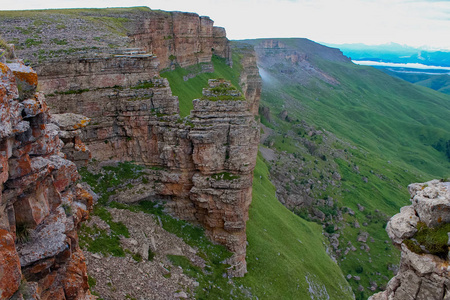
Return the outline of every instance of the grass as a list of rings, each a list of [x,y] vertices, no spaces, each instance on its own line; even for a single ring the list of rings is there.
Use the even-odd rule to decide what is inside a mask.
[[[181,220],[175,219],[164,213],[162,203],[146,201],[131,205],[115,202],[109,203],[108,207],[152,214],[160,220],[164,229],[180,237],[188,244],[198,250],[198,254],[207,262],[204,270],[192,264],[186,257],[168,256],[169,260],[175,265],[182,267],[185,274],[194,278],[199,282],[199,286],[195,291],[196,299],[245,299],[258,297],[260,299],[290,299],[302,294],[306,295],[311,286],[319,295],[325,291],[333,299],[351,299],[348,286],[339,268],[326,254],[320,226],[314,223],[307,222],[296,216],[279,203],[275,196],[275,189],[268,179],[268,169],[262,160],[258,158],[253,189],[253,201],[250,211],[250,219],[247,232],[249,245],[247,258],[249,273],[243,278],[232,279],[233,285],[225,275],[228,265],[223,262],[232,255],[222,246],[211,243],[204,233],[204,229]],[[106,207],[107,200],[96,206],[94,213],[104,220],[110,225],[112,233],[110,237],[97,228],[90,229],[82,228],[79,244],[91,251],[119,256],[124,256],[126,252],[117,248],[119,235],[126,235],[127,231],[119,224],[114,224]],[[101,193],[117,185],[110,178],[120,178],[120,174],[133,179],[142,169],[127,162],[114,167],[108,167],[108,176],[101,174],[93,174],[86,171],[82,172],[83,179],[93,184],[94,191]],[[86,236],[96,236],[96,240],[86,240]],[[132,257],[138,262],[140,257]]]
[[[106,204],[109,198],[109,196],[115,194],[115,190],[121,187],[125,187],[127,180],[139,179],[143,180],[145,174],[144,167],[128,162],[120,162],[116,167],[112,166],[105,166],[100,173],[95,174],[88,171],[87,168],[81,168],[79,172],[85,182],[86,182],[92,187],[94,191],[100,195],[99,204]]]
[[[62,14],[75,16],[82,15],[105,15],[126,13],[128,12],[151,11],[151,9],[147,7],[124,7],[122,8],[103,8],[99,9],[93,8],[65,9],[53,9],[31,10],[20,10],[2,11],[1,14],[2,17],[11,18],[16,18],[20,17],[29,18],[38,18],[47,15],[55,15]],[[41,23],[43,20],[40,20]]]
[[[344,213],[342,222],[332,221],[339,226],[339,241],[343,251],[349,241],[358,249],[338,258],[344,274],[355,274],[359,266],[364,269],[359,282],[353,280],[349,281],[358,299],[366,299],[373,292],[358,292],[358,285],[369,287],[371,281],[376,281],[380,287],[393,275],[391,265],[399,263],[399,251],[383,241],[389,240],[384,228],[387,218],[398,212],[399,208],[409,203],[409,194],[406,188],[411,182],[421,182],[434,178],[447,177],[450,172],[450,163],[444,145],[449,138],[450,126],[448,119],[450,112],[450,97],[446,95],[393,78],[373,68],[354,65],[331,59],[311,42],[294,39],[282,39],[283,43],[308,56],[308,61],[319,71],[338,80],[339,84],[333,85],[301,70],[295,70],[296,66],[282,59],[266,60],[273,64],[266,64],[264,59],[260,59],[260,64],[271,77],[271,81],[263,81],[262,104],[271,110],[272,124],[266,124],[276,131],[273,148],[295,155],[303,154],[307,164],[314,162],[316,166],[308,177],[319,181],[324,167],[328,162],[342,177],[339,187],[329,186],[326,191],[311,189],[315,199],[323,199],[324,195],[330,196],[337,201],[338,209],[343,211],[346,206],[355,212],[354,216]],[[283,121],[278,116],[282,110],[287,110],[290,118],[294,120],[303,120],[319,129],[324,129],[334,134],[341,142],[334,144],[328,152],[339,152],[338,157],[326,153],[316,153],[313,147],[308,155],[299,152],[299,142],[288,135],[295,123]],[[370,237],[367,244],[370,248],[369,252],[362,250],[356,239],[361,231],[368,232]],[[289,76],[283,74],[284,69],[295,69]],[[270,57],[283,50],[273,50],[265,56]],[[357,220],[362,228],[355,228],[351,225]],[[363,212],[359,211],[357,203],[365,207]],[[309,139],[317,145],[324,141]],[[255,45],[259,41],[247,41]],[[361,179],[367,177],[367,183]],[[298,212],[306,217],[305,212]]]
[[[241,177],[238,175],[234,175],[230,173],[226,172],[222,172],[220,173],[219,173],[211,175],[211,179],[212,178],[215,180],[231,180],[238,179]]]
[[[450,232],[450,223],[443,224],[434,228],[427,227],[425,223],[420,222],[416,225],[418,230],[414,236],[410,239],[404,241],[410,250],[418,254],[429,253],[440,257],[446,259],[449,251],[448,246],[448,232]],[[424,250],[419,246],[422,246],[426,249]]]
[[[172,71],[168,71],[161,73],[161,77],[168,78],[173,95],[178,96],[180,107],[180,116],[183,117],[188,116],[193,108],[192,100],[202,98],[202,89],[208,87],[208,79],[222,78],[231,81],[232,85],[239,87],[239,80],[241,67],[239,54],[235,53],[233,55],[233,68],[231,68],[226,64],[226,60],[217,56],[213,55],[212,60],[214,67],[214,73],[202,73],[193,78],[184,81],[183,77],[193,73],[198,73],[202,70],[200,66],[195,66],[187,69],[177,68]]]
[[[260,58],[261,67],[271,76],[271,81],[263,81],[262,104],[270,108],[272,116],[271,128],[277,133],[273,140],[275,149],[296,155],[300,154],[297,140],[287,136],[296,122],[281,121],[278,116],[282,110],[287,110],[291,120],[303,120],[319,129],[324,129],[332,133],[342,142],[334,144],[331,152],[337,151],[341,153],[338,158],[325,153],[326,160],[338,171],[342,178],[340,187],[328,187],[326,191],[313,190],[314,198],[320,199],[327,194],[337,201],[339,210],[348,207],[355,212],[355,216],[344,213],[342,222],[337,222],[340,228],[340,246],[351,242],[358,250],[341,256],[339,262],[344,274],[354,274],[359,266],[364,268],[360,282],[350,281],[357,298],[366,299],[371,292],[358,292],[358,285],[368,287],[371,280],[383,285],[392,276],[391,265],[399,263],[399,252],[383,241],[389,240],[384,228],[387,218],[398,212],[401,206],[408,205],[409,194],[406,187],[410,183],[445,177],[450,173],[450,162],[447,156],[446,142],[449,138],[450,126],[448,119],[450,112],[450,97],[446,95],[393,78],[376,69],[329,59],[329,53],[307,41],[295,39],[283,39],[282,42],[300,52],[306,53],[309,61],[316,69],[338,80],[339,84],[333,85],[322,80],[315,75],[311,75],[282,59],[268,60],[273,64],[267,64]],[[318,180],[325,162],[311,147],[309,155],[305,155],[306,162],[314,160],[317,166],[310,176]],[[367,232],[374,242],[368,241],[369,253],[359,249],[356,239],[361,230]],[[288,77],[282,71],[289,68],[295,70]],[[361,229],[351,226],[356,220],[361,224]],[[358,211],[357,203],[365,207],[365,212]],[[274,56],[279,50],[272,50],[266,57]],[[247,41],[254,44],[259,41]],[[313,141],[318,145],[322,141]],[[361,179],[367,177],[367,183]]]
[[[250,209],[247,225],[247,238],[249,244],[247,250],[248,273],[241,279],[235,279],[238,283],[242,282],[251,287],[252,293],[260,299],[298,299],[301,294],[303,298],[326,299],[326,293],[332,299],[351,299],[351,291],[338,265],[332,261],[326,252],[324,239],[321,227],[315,223],[305,221],[291,212],[278,201],[275,195],[275,188],[269,180],[269,169],[259,154],[256,167],[254,172],[253,191],[253,199]],[[311,295],[311,291],[315,291],[315,295]]]

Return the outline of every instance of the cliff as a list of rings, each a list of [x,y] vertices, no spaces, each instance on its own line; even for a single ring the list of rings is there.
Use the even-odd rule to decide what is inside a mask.
[[[86,268],[84,256],[78,244],[77,228],[88,216],[93,204],[93,196],[77,183],[79,177],[75,164],[67,159],[62,151],[63,143],[58,136],[65,134],[67,139],[76,138],[75,128],[84,126],[85,121],[71,124],[70,129],[63,131],[55,124],[51,123],[51,116],[43,94],[35,91],[38,83],[36,73],[19,60],[10,60],[10,63],[0,62],[0,289],[1,299],[76,299],[92,299],[88,289]]]
[[[176,216],[202,225],[212,240],[226,246],[234,255],[229,262],[232,266],[229,271],[230,275],[241,276],[246,272],[245,254],[246,244],[245,225],[251,200],[252,173],[255,166],[259,135],[259,127],[255,117],[259,103],[261,84],[253,50],[242,53],[242,70],[240,79],[242,94],[224,81],[211,81],[201,98],[193,101],[193,109],[188,117],[180,118],[178,97],[173,96],[167,79],[159,77],[160,70],[200,65],[203,73],[213,71],[212,54],[223,58],[231,67],[231,47],[224,28],[214,27],[211,19],[190,13],[153,11],[140,8],[78,11],[72,15],[70,10],[60,10],[48,13],[36,11],[35,16],[64,23],[66,27],[49,25],[39,36],[41,43],[20,49],[24,34],[17,31],[17,27],[33,24],[33,18],[4,18],[7,29],[4,34],[7,39],[12,33],[18,41],[19,55],[28,55],[31,49],[43,54],[39,60],[30,56],[40,77],[40,89],[46,94],[51,112],[59,114],[73,113],[86,115],[92,123],[81,130],[81,139],[87,146],[96,160],[134,161],[155,168],[154,180],[147,185],[147,192],[133,201],[162,196],[169,200],[166,208]],[[61,45],[61,52],[47,53],[44,47],[55,42],[47,33],[65,34],[67,45]],[[73,149],[82,147],[75,145],[78,139],[69,143],[72,148],[64,152],[80,165],[85,164],[87,153],[78,151],[74,156]],[[102,21],[96,34],[105,34],[104,39],[95,38],[87,28],[92,25],[92,18]],[[83,49],[80,44],[72,52],[64,50],[80,41],[91,41],[95,48]],[[107,38],[108,26],[116,28]],[[71,24],[82,23],[85,29]],[[110,22],[110,18],[117,18],[115,23]],[[107,39],[109,47],[103,47]]]
[[[400,212],[391,218],[387,225],[386,230],[393,243],[401,249],[401,257],[400,268],[396,276],[390,280],[385,291],[374,295],[369,299],[374,300],[395,299],[446,299],[450,298],[449,261],[449,233],[450,216],[449,212],[450,206],[450,182],[443,182],[436,179],[428,182],[411,184],[408,188],[411,195],[412,205],[403,207]]]
[[[137,55],[142,51],[158,57],[161,69],[173,68],[177,65],[184,67],[190,66],[200,63],[210,63],[212,54],[225,58],[231,66],[231,54],[230,45],[224,28],[213,26],[214,22],[210,18],[192,13],[154,11],[146,7],[128,8],[90,9],[65,9],[7,12],[0,12],[0,20],[2,24],[2,34],[3,38],[15,44],[19,56],[35,64],[53,60],[72,58],[86,58],[109,57],[119,53],[126,49]]]
[[[177,64],[183,67],[189,66],[201,63],[210,63],[212,54],[225,58],[231,63],[231,54],[229,42],[224,28],[214,27],[213,22],[209,17],[199,16],[194,13],[169,12],[165,13],[154,13],[142,19],[134,32],[130,36],[133,45],[153,54],[159,58],[162,69],[173,67]]]

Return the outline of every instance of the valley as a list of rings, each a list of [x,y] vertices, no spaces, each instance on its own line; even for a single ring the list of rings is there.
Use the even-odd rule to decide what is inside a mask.
[[[127,8],[48,10],[0,13],[3,47],[8,48],[8,57],[0,57],[1,77],[0,175],[1,191],[0,232],[11,245],[7,254],[21,259],[15,266],[14,289],[8,290],[8,298],[21,299],[33,291],[35,299],[121,299],[364,299],[387,289],[389,280],[399,271],[401,251],[390,240],[385,227],[390,218],[410,202],[407,185],[437,178],[445,183],[450,175],[450,99],[444,77],[438,83],[423,74],[406,74],[357,65],[340,51],[303,38],[228,40],[224,27],[215,27],[213,19],[193,13],[169,12],[137,7]],[[24,249],[43,246],[38,235],[21,239],[20,226],[31,232],[35,229],[55,230],[61,240],[70,240],[70,246],[22,265]],[[70,231],[54,226],[48,229],[46,223],[64,223]],[[36,186],[26,187],[31,175],[37,178]],[[44,177],[40,178],[45,161],[51,161]],[[24,77],[34,80],[31,88],[21,82]],[[26,77],[16,70],[27,69]],[[72,272],[77,280],[70,286]],[[77,269],[71,268],[77,256]],[[390,75],[413,81],[416,85]]]
[[[390,216],[407,203],[407,185],[411,182],[447,176],[450,165],[445,151],[441,152],[434,147],[440,138],[446,139],[450,128],[447,119],[450,104],[448,96],[395,79],[373,68],[354,65],[336,49],[328,48],[304,39],[273,39],[269,40],[247,40],[242,42],[255,45],[259,68],[263,70],[263,90],[261,100],[261,121],[271,132],[262,143],[274,152],[275,159],[269,162],[271,169],[271,177],[276,186],[279,200],[301,217],[323,225],[325,235],[329,237],[338,262],[353,288],[357,299],[363,299],[385,285],[395,270],[399,252],[390,244],[383,228]]]

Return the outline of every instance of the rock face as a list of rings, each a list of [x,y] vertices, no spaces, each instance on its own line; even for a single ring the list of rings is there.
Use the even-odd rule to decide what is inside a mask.
[[[210,89],[205,89],[203,99],[193,100],[194,108],[189,117],[180,118],[178,98],[173,96],[167,79],[159,77],[159,71],[178,65],[185,67],[196,64],[212,68],[211,60],[212,54],[223,57],[231,64],[231,48],[224,29],[213,27],[213,20],[190,13],[168,12],[143,12],[138,17],[134,16],[128,34],[131,44],[139,48],[117,50],[111,55],[98,55],[94,57],[45,60],[36,66],[41,82],[41,90],[45,92],[54,117],[54,122],[62,127],[58,137],[66,143],[62,151],[79,166],[84,165],[90,154],[85,150],[84,142],[91,151],[92,157],[100,161],[111,160],[132,160],[158,169],[155,181],[149,183],[146,195],[163,196],[172,200],[167,207],[178,217],[201,224],[212,239],[228,247],[235,254],[230,260],[230,275],[241,276],[246,272],[245,254],[246,246],[245,225],[251,200],[252,175],[256,160],[259,137],[259,127],[255,117],[258,112],[261,84],[253,49],[243,50],[241,78],[242,94],[223,81],[210,81]],[[74,128],[73,124],[65,125],[62,121],[77,118],[68,113],[86,115],[92,122],[85,128]],[[225,93],[218,96],[214,93],[223,88]]]
[[[155,167],[157,173],[156,180],[147,186],[154,187],[150,194],[168,196],[173,200],[168,204],[172,212],[183,219],[200,223],[206,228],[206,232],[213,240],[225,245],[235,254],[230,261],[231,266],[230,275],[241,276],[246,272],[245,253],[246,246],[245,223],[248,218],[248,210],[251,200],[252,174],[255,166],[259,134],[259,127],[250,109],[260,99],[255,97],[253,103],[248,102],[227,82],[216,80],[210,80],[210,88],[203,91],[204,97],[193,101],[194,107],[190,117],[181,119],[178,114],[178,99],[172,95],[166,79],[154,78],[138,89],[102,90],[87,91],[74,98],[67,97],[52,102],[54,111],[62,112],[68,107],[76,107],[75,113],[86,112],[95,124],[82,129],[83,139],[92,151],[94,157],[99,160],[131,160]],[[103,109],[99,111],[92,109],[92,105]]]
[[[91,299],[87,283],[86,267],[83,254],[78,245],[77,228],[82,221],[86,220],[93,203],[93,197],[75,182],[80,178],[74,163],[64,158],[62,150],[63,144],[59,137],[60,131],[58,126],[50,122],[51,118],[43,93],[36,93],[37,74],[18,60],[14,60],[11,64],[0,63],[0,298],[29,299]]]
[[[210,63],[212,54],[225,58],[231,65],[231,54],[230,45],[224,28],[214,27],[213,22],[209,17],[199,16],[194,13],[171,12],[163,13],[152,12],[147,15],[136,28],[136,30],[130,37],[136,47],[142,48],[158,57],[160,62],[160,69],[165,69],[177,64],[183,67],[194,65],[200,63]]]
[[[277,40],[264,40],[255,45],[255,50],[259,59],[258,64],[261,70],[268,69],[278,69],[282,76],[290,80],[296,80],[298,83],[306,85],[314,78],[324,81],[332,85],[339,85],[339,81],[320,69],[312,62],[315,59],[306,53],[313,53],[322,57],[333,61],[344,62],[351,61],[347,57],[343,56],[339,49],[333,49],[317,44],[305,39],[299,39],[303,41],[294,47]],[[303,72],[297,72],[300,68]],[[282,64],[279,63],[281,60]]]
[[[421,245],[420,240],[416,233],[424,228],[440,228],[446,224],[450,223],[448,210],[450,206],[450,182],[442,182],[438,180],[428,182],[411,184],[408,188],[411,195],[412,206],[403,207],[400,213],[391,218],[386,229],[394,244],[402,249],[399,273],[389,282],[386,291],[373,295],[370,299],[374,300],[389,299],[395,300],[410,299],[450,299],[450,275],[449,258],[440,254],[431,254],[428,245]],[[419,243],[417,248],[412,247],[410,243]],[[443,247],[445,252],[448,248],[447,242]],[[444,238],[447,241],[447,232],[443,232]]]
[[[55,42],[44,33],[66,34],[67,47],[60,42],[55,48],[63,48],[48,54],[37,62],[35,68],[40,77],[40,88],[45,93],[56,123],[63,129],[57,135],[65,144],[62,151],[79,166],[85,165],[91,154],[97,160],[135,161],[157,169],[155,179],[146,186],[146,195],[163,196],[170,199],[167,207],[178,217],[203,225],[211,239],[228,247],[234,254],[230,261],[230,275],[241,276],[246,272],[245,255],[246,244],[245,225],[251,200],[252,175],[256,159],[259,136],[259,127],[255,117],[258,111],[261,83],[253,49],[243,50],[241,80],[242,94],[223,81],[212,81],[201,99],[195,100],[191,116],[180,118],[178,98],[173,96],[167,80],[158,76],[160,70],[200,64],[201,72],[213,72],[212,54],[226,59],[232,65],[230,43],[223,28],[214,27],[211,19],[191,13],[152,11],[141,7],[139,9],[112,9],[89,12],[91,17],[98,18],[115,30],[106,35],[107,28],[99,24],[98,37],[92,36],[92,30],[84,32],[82,28],[89,28],[91,18],[87,19],[81,13],[65,15],[64,12],[48,15],[42,10],[39,17],[65,23],[67,28],[56,28],[51,24],[42,32],[41,45],[32,45],[22,52],[30,50],[41,53],[43,45]],[[6,39],[12,32],[21,41],[22,37],[16,28],[30,26],[29,21],[23,18],[12,19],[4,19]],[[89,127],[77,128],[72,124],[62,124],[66,120],[83,121],[72,114],[87,116],[91,121]],[[76,46],[88,40],[96,49]],[[120,22],[111,23],[110,18],[120,18]],[[119,48],[105,47],[104,41]],[[118,36],[117,32],[126,32],[126,37]],[[81,140],[91,149],[89,154]],[[189,73],[185,80],[197,75]],[[66,53],[64,58],[55,54]],[[225,93],[216,95],[222,88]],[[69,45],[76,49],[66,49]]]
[[[19,45],[17,55],[36,64],[56,60],[60,60],[59,70],[64,71],[62,64],[70,68],[70,60],[82,57],[89,60],[112,57],[126,49],[128,54],[139,55],[142,50],[152,56],[158,56],[160,69],[166,69],[178,65],[185,67],[201,63],[210,63],[212,54],[222,57],[231,65],[231,56],[230,43],[226,37],[225,29],[220,27],[213,27],[214,23],[210,18],[192,13],[155,11],[145,7],[134,7],[132,8],[115,8],[91,10],[87,11],[74,9],[59,10],[50,12],[43,10],[34,11],[32,18],[27,15],[0,13],[0,22],[2,26],[2,37],[6,40],[13,40]],[[88,69],[83,69],[81,73],[87,73]],[[34,22],[37,17],[41,22]],[[129,60],[132,64],[137,61]],[[111,63],[117,63],[115,59]],[[129,49],[131,47],[139,49]]]

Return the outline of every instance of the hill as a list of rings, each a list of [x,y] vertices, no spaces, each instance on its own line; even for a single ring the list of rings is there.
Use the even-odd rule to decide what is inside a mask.
[[[432,89],[446,94],[450,94],[450,75],[446,74],[433,74],[419,73],[401,72],[397,72],[388,68],[379,68],[386,73],[390,75],[407,81],[421,86],[427,87]]]
[[[438,177],[446,177],[450,172],[450,164],[445,145],[450,137],[450,123],[447,118],[450,111],[450,97],[446,95],[396,79],[374,68],[355,65],[337,49],[327,48],[305,39],[261,39],[238,42],[242,47],[255,46],[258,58],[258,64],[263,80],[262,107],[262,122],[265,126],[264,152],[271,169],[271,180],[275,183],[279,200],[303,218],[315,221],[322,225],[342,269],[346,275],[358,299],[364,299],[375,291],[383,288],[398,262],[398,252],[389,242],[384,229],[387,219],[408,202],[406,186],[411,182]]]

